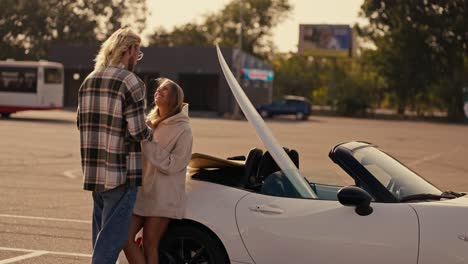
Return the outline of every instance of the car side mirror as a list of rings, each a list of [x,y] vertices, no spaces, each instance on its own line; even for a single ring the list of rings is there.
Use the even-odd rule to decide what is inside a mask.
[[[366,216],[372,213],[373,211],[372,207],[370,207],[370,203],[372,199],[369,193],[362,189],[358,187],[354,186],[347,186],[342,188],[338,191],[337,195],[339,202],[345,206],[355,206],[356,208],[355,210],[357,214],[362,216]]]

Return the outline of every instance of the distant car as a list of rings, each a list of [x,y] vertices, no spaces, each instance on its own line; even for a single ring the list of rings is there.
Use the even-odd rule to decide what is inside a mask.
[[[295,115],[297,120],[307,120],[311,112],[311,105],[308,99],[298,96],[286,96],[282,99],[273,101],[272,103],[267,105],[263,105],[258,108],[258,111],[263,118],[272,117],[278,115]]]

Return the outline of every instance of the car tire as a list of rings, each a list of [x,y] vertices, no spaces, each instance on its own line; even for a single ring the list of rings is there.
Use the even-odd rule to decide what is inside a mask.
[[[299,120],[305,120],[303,119],[307,116],[302,112],[297,112],[296,115],[296,119]]]
[[[230,263],[229,259],[226,254],[224,249],[220,242],[211,234],[207,231],[194,225],[186,225],[177,225],[171,226],[162,239],[159,252],[160,256],[160,263],[176,264],[181,263],[204,263],[209,264],[226,263]]]
[[[3,112],[1,114],[0,112],[1,117],[7,119],[11,117],[11,113],[7,113]]]
[[[270,116],[269,112],[265,110],[261,110],[260,113],[261,117],[266,118],[270,117]]]

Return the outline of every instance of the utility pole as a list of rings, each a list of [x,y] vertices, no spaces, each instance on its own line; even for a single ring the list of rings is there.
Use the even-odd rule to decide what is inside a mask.
[[[237,70],[236,73],[236,78],[240,85],[241,83],[241,79],[242,75],[241,74],[243,61],[242,58],[243,57],[242,52],[242,46],[243,24],[243,15],[242,0],[239,0],[239,26],[238,45],[238,49],[236,53],[235,54],[235,61]],[[240,119],[240,111],[239,106],[234,97],[234,109],[232,118],[235,119]]]
[[[240,26],[238,40],[238,46],[241,51],[242,49],[242,44],[243,26],[243,13],[242,0],[239,0],[239,16]]]

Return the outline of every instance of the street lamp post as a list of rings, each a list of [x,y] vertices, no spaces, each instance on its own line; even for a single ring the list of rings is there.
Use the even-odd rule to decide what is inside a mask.
[[[243,58],[242,51],[242,46],[243,24],[243,15],[242,0],[239,0],[239,26],[238,45],[238,49],[235,55],[235,61],[237,70],[236,73],[236,78],[239,83],[242,83],[241,80],[242,75],[241,74],[243,61],[242,58]],[[234,103],[233,119],[240,119],[240,109],[238,104],[234,97],[233,99]]]

